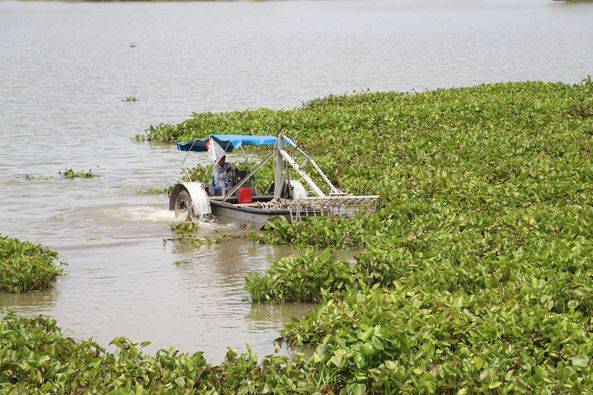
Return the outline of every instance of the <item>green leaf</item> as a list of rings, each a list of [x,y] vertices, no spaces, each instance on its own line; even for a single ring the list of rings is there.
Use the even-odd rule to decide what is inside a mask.
[[[355,395],[362,395],[366,394],[366,385],[361,383],[356,383],[354,384],[350,384],[345,387],[341,392],[340,390],[340,394]]]
[[[371,341],[373,345],[373,347],[377,350],[384,350],[384,347],[381,341],[377,336],[373,336]]]
[[[587,366],[589,361],[589,357],[581,355],[580,355],[572,358],[571,359],[572,365],[576,367],[585,367]]]
[[[343,355],[335,355],[330,358],[330,362],[334,364],[336,367],[341,368],[344,366],[344,362]]]
[[[497,382],[490,383],[488,387],[490,389],[494,389],[500,387],[502,384],[503,383],[499,381],[495,381]]]

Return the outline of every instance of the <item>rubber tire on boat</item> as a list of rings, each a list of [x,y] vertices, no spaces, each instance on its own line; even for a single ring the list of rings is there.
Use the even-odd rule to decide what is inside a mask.
[[[175,216],[178,218],[182,214],[187,212],[187,219],[193,219],[194,217],[193,203],[191,198],[187,190],[183,189],[177,195],[175,201]]]

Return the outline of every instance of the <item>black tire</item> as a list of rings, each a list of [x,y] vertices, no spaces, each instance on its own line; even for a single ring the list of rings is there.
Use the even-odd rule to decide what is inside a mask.
[[[187,219],[192,221],[194,217],[193,204],[192,200],[187,190],[183,189],[177,195],[175,199],[175,217],[179,217],[182,215],[187,213]]]

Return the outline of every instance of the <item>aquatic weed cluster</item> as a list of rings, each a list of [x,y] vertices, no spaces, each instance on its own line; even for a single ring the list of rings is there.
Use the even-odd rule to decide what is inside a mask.
[[[277,262],[272,264],[263,276],[254,273],[246,275],[246,288],[250,295],[253,302],[273,302],[277,303],[284,302],[319,303],[328,292],[335,293],[346,289],[353,284],[354,277],[349,262],[332,259],[330,252],[326,251],[320,254],[308,252],[303,255],[284,258]]]
[[[350,192],[381,194],[378,212],[351,220],[324,218],[292,224],[285,221],[275,222],[261,240],[331,248],[350,248],[360,251],[352,263],[337,259],[329,252],[310,252],[275,262],[266,273],[248,275],[247,288],[254,301],[282,302],[309,301],[321,304],[302,319],[284,327],[281,341],[314,349],[310,356],[268,357],[259,362],[250,352],[239,356],[232,352],[220,366],[207,365],[199,353],[192,356],[163,350],[152,358],[124,339],[116,340],[117,352],[111,353],[65,338],[50,319],[3,318],[0,325],[11,337],[1,338],[4,363],[11,375],[1,373],[0,382],[22,389],[57,389],[67,392],[146,388],[153,392],[282,393],[471,393],[494,392],[581,393],[593,388],[593,333],[591,326],[593,315],[593,206],[593,81],[578,84],[544,83],[506,83],[412,94],[374,93],[317,99],[289,111],[258,110],[217,114],[200,114],[180,124],[151,127],[144,138],[165,143],[220,132],[270,134],[286,131],[315,156],[332,181]]]
[[[300,366],[303,362],[288,362],[287,357],[273,356],[260,361],[250,352],[242,355],[230,350],[222,364],[214,366],[208,364],[201,353],[183,354],[174,349],[160,350],[153,356],[143,352],[142,348],[150,343],[134,343],[124,338],[114,339],[111,343],[115,348],[115,352],[109,352],[92,340],[77,342],[63,334],[54,320],[48,317],[24,318],[7,311],[0,320],[0,391],[12,393],[183,393],[191,394],[204,393],[235,393],[240,386],[242,394],[265,392],[294,392],[313,391],[313,387],[299,381],[304,375]]]
[[[196,223],[188,221],[180,223],[171,225],[171,229],[174,233],[174,237],[170,239],[164,239],[165,242],[171,240],[169,241],[179,242],[194,248],[199,248],[211,245],[216,243],[216,240],[212,238],[202,237],[195,234],[198,231],[199,227]]]
[[[138,195],[154,195],[165,194],[169,194],[172,188],[172,186],[167,186],[169,187],[157,188],[152,187],[145,189],[141,190],[137,190],[136,193]]]
[[[246,285],[254,301],[322,301],[319,309],[284,330],[284,338],[292,343],[317,347],[310,363],[328,369],[329,387],[376,391],[432,392],[513,391],[577,391],[590,387],[592,378],[590,335],[593,301],[593,225],[593,83],[590,79],[578,84],[526,82],[493,84],[412,94],[373,93],[350,96],[335,96],[306,103],[299,109],[283,111],[259,110],[218,114],[200,114],[180,124],[154,127],[147,131],[147,140],[165,142],[223,131],[236,133],[273,134],[284,131],[315,155],[334,183],[353,193],[382,195],[377,213],[352,220],[322,218],[291,224],[286,221],[274,222],[260,240],[329,248],[351,248],[363,251],[352,264],[315,254],[286,258],[274,264],[264,275],[249,275]]]
[[[204,166],[199,164],[191,168],[184,168],[181,173],[179,182],[200,182],[206,185],[210,184],[213,172],[213,165],[208,165]]]
[[[131,103],[139,101],[137,100],[139,99],[135,96],[126,96],[122,98],[122,101],[125,102]]]
[[[96,177],[100,176],[96,173],[92,173],[92,168],[87,171],[88,172],[75,170],[71,168],[59,173],[66,179],[86,179]]]
[[[25,178],[27,181],[46,181],[51,179],[53,177],[49,176],[40,175],[32,174],[27,174],[26,173]]]
[[[228,234],[218,234],[206,236],[201,236],[197,234],[199,227],[197,223],[190,221],[186,221],[184,222],[171,225],[171,229],[174,233],[173,237],[168,239],[164,239],[164,242],[171,241],[180,243],[187,247],[200,248],[211,246],[223,240],[234,237]],[[178,265],[179,261],[174,264]]]
[[[15,293],[45,289],[54,284],[57,278],[62,272],[58,259],[58,253],[40,245],[29,242],[24,242],[0,234],[0,289],[8,292]]]

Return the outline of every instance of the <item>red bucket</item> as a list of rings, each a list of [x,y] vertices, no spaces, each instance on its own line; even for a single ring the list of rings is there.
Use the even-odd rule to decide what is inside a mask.
[[[238,203],[241,204],[245,204],[254,202],[253,201],[253,195],[252,188],[248,187],[243,187],[245,188],[239,188],[237,192],[238,199]]]

